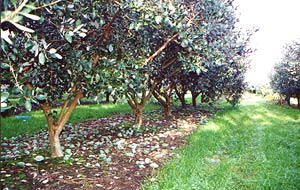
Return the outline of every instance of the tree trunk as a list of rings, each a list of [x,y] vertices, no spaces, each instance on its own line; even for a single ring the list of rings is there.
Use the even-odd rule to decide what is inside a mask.
[[[110,101],[110,97],[111,93],[107,92],[106,93],[106,103],[109,103]]]
[[[171,110],[171,106],[167,105],[165,105],[164,108],[164,113],[166,117],[171,117],[172,115]]]
[[[172,116],[171,109],[171,97],[170,96],[166,96],[165,99],[166,101],[164,107],[164,113],[166,117],[171,117]]]
[[[183,97],[179,98],[181,102],[182,109],[186,109],[187,107],[186,101],[183,94]]]
[[[192,105],[195,109],[197,106],[196,97],[192,96]]]
[[[131,108],[132,108],[133,112],[133,113],[135,117],[134,125],[138,127],[139,129],[142,125],[142,116],[143,110],[146,104],[146,103],[152,95],[153,91],[154,87],[155,89],[155,84],[154,86],[147,94],[147,91],[145,90],[142,91],[142,96],[140,102],[139,102],[137,93],[131,93],[129,92],[125,93],[126,98],[127,96],[127,101]]]
[[[51,152],[51,157],[63,157],[63,153],[60,142],[59,137],[60,134],[59,134],[57,130],[51,130],[50,128],[49,137]],[[53,129],[58,128],[57,126],[52,126],[54,127],[50,127]]]
[[[182,94],[177,88],[176,86],[175,88],[175,92],[181,103],[181,105],[182,109],[186,109],[187,105],[186,104],[185,95],[187,91],[185,90],[182,91]]]
[[[144,106],[140,105],[139,105],[135,107],[134,112],[135,118],[134,125],[139,128],[142,126],[142,120],[143,110]]]
[[[154,89],[153,94],[156,99],[164,108],[164,114],[166,117],[170,117],[172,116],[171,111],[171,95],[172,89],[170,87],[169,90],[171,90],[168,94],[168,92],[162,92],[159,90],[155,90]]]
[[[196,100],[199,95],[199,93],[192,93],[192,105],[195,109],[197,106],[197,101]]]
[[[63,153],[60,142],[59,137],[64,126],[70,117],[77,104],[78,100],[83,96],[81,90],[79,90],[72,101],[68,100],[65,101],[63,106],[61,109],[59,116],[57,120],[54,120],[53,116],[51,112],[51,108],[47,102],[40,104],[41,107],[43,111],[47,121],[49,134],[49,138],[51,151],[51,157],[55,158],[56,157],[63,157]]]

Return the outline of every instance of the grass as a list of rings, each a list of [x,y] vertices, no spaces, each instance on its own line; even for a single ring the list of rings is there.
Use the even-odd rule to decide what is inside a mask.
[[[29,112],[20,115],[32,116],[32,118],[25,121],[21,120],[23,119],[18,119],[14,116],[3,118],[1,118],[1,138],[9,138],[14,136],[25,135],[30,135],[34,133],[47,128],[46,120],[44,115],[42,111],[37,111],[33,112]],[[90,119],[94,119],[106,117],[114,114],[123,113],[127,113],[131,112],[131,108],[126,104],[96,104],[94,105],[81,105],[76,107],[70,118],[69,123],[76,123]],[[149,111],[160,107],[156,105],[149,104],[145,106],[145,111]]]
[[[149,178],[143,188],[150,190],[233,190],[251,190],[266,189],[270,190],[275,189],[295,190],[300,188],[300,111],[289,108],[285,108],[255,100],[242,103],[238,108],[224,107],[224,111],[220,112],[212,119],[207,123],[199,128],[200,129],[188,138],[189,144],[177,152],[177,156],[168,163],[151,178]]]

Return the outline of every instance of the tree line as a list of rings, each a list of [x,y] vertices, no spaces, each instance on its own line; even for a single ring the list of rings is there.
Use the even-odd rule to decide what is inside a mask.
[[[144,106],[152,96],[163,106],[165,116],[171,116],[171,97],[175,94],[180,101],[182,108],[186,108],[185,95],[189,90],[192,95],[193,106],[197,105],[197,97],[201,95],[201,102],[207,102],[212,103],[221,97],[225,97],[233,105],[237,104],[246,86],[244,75],[248,67],[247,57],[253,51],[248,46],[250,37],[254,31],[243,33],[240,28],[235,27],[238,20],[233,0],[171,0],[167,1],[157,0],[152,1],[134,0],[125,1],[93,0],[72,0],[68,1],[62,0],[9,1],[4,0],[1,9],[1,75],[1,112],[12,107],[7,101],[11,95],[20,97],[20,104],[24,104],[27,110],[31,110],[31,103],[39,104],[44,113],[48,124],[49,136],[52,157],[63,157],[59,136],[79,100],[84,97],[92,97],[103,94],[126,98],[135,116],[134,126],[140,127],[142,123],[142,115]],[[58,114],[52,110],[52,103],[56,100],[62,100],[63,96],[65,100]]]

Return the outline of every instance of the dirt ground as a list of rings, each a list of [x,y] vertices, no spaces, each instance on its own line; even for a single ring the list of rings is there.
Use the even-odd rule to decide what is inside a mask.
[[[141,185],[145,180],[150,178],[154,171],[162,167],[165,162],[176,154],[174,150],[186,144],[186,137],[202,123],[206,122],[211,113],[202,109],[197,110],[189,109],[184,111],[179,111],[173,112],[173,118],[166,118],[162,117],[160,111],[153,111],[144,114],[143,127],[138,129],[131,125],[133,118],[130,114],[117,115],[97,120],[90,120],[74,125],[67,125],[61,135],[61,143],[64,148],[65,157],[62,159],[51,159],[45,155],[49,155],[48,135],[46,131],[41,132],[31,136],[25,137],[19,137],[1,140],[1,189],[27,189],[66,190],[70,189],[125,190],[137,190],[141,189]]]

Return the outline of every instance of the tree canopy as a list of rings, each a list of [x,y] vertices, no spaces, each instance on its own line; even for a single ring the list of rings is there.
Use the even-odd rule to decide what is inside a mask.
[[[271,80],[270,84],[274,92],[276,92],[285,96],[286,96],[286,100],[289,104],[290,97],[296,97],[298,100],[298,107],[300,107],[299,98],[300,100],[300,42],[298,41],[293,41],[292,43],[285,45],[283,52],[283,56],[281,60],[274,66],[274,70],[270,77],[272,79]]]
[[[170,98],[175,92],[185,108],[185,94],[189,91],[193,93],[194,105],[197,96],[201,94],[202,101],[214,101],[223,95],[233,104],[237,104],[245,87],[244,74],[247,67],[246,59],[251,50],[247,47],[251,33],[244,36],[236,26],[238,20],[232,0],[204,0],[190,1],[182,0],[162,1],[158,0],[152,1],[112,1],[100,0],[90,1],[72,0],[67,2],[63,0],[51,1],[10,1],[4,0],[1,16],[1,72],[3,76],[1,80],[1,90],[5,94],[1,100],[1,111],[11,107],[7,102],[10,95],[21,97],[20,103],[30,110],[32,103],[38,104],[43,110],[48,123],[52,156],[63,156],[58,137],[80,98],[94,96],[105,93],[109,94],[113,92],[119,96],[125,96],[136,117],[134,124],[138,126],[142,125],[142,111],[147,101],[153,94],[166,109],[166,115],[170,115]],[[54,100],[64,101],[59,113],[52,110],[51,106]]]

